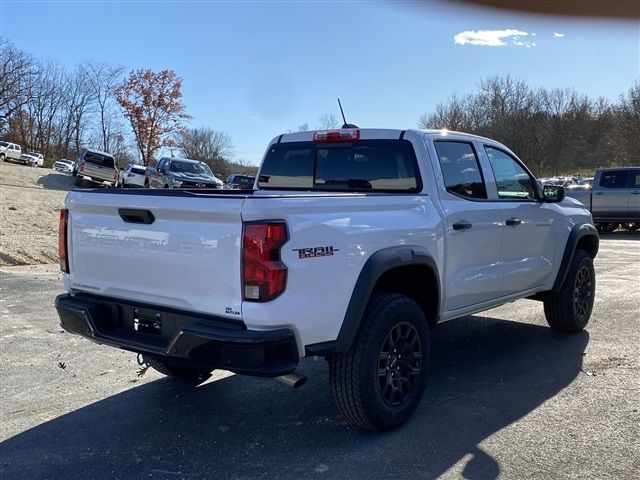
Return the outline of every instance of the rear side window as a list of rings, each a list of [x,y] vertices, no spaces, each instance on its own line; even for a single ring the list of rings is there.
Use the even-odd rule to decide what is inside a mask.
[[[110,156],[104,155],[89,151],[84,154],[83,158],[85,162],[101,165],[105,167],[110,167],[114,168],[115,166],[114,158]]]
[[[476,199],[487,199],[486,189],[482,175],[476,155],[472,145],[468,142],[450,141],[434,141],[442,171],[447,191],[456,195]]]
[[[414,150],[407,140],[364,140],[346,144],[315,144],[311,142],[300,142],[277,144],[270,147],[263,164],[258,181],[258,187],[262,189],[292,189],[356,191],[415,192],[421,189]]]
[[[599,184],[603,187],[608,188],[625,188],[627,185],[627,171],[620,170],[622,171],[613,171],[603,172],[601,176]]]

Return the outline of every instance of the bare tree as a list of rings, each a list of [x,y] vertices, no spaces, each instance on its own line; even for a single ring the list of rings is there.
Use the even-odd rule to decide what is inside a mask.
[[[233,145],[231,137],[227,133],[220,131],[216,131],[207,127],[201,127],[197,128],[185,129],[177,133],[176,140],[176,144],[181,154],[188,158],[206,162],[216,174],[228,170],[227,165],[230,157],[233,151]]]
[[[332,113],[323,113],[318,118],[318,124],[317,129],[322,130],[326,130],[339,128],[340,124],[338,118]]]
[[[103,151],[110,152],[116,148],[114,144],[122,135],[121,126],[118,121],[116,112],[115,91],[123,76],[124,68],[103,63],[91,62],[87,62],[81,66],[81,69],[92,88],[95,99],[97,118],[98,130],[100,134],[100,146]]]
[[[17,49],[9,40],[4,37],[0,37],[0,130],[7,126],[11,116],[29,102],[31,98],[31,80],[37,73],[35,64],[31,56]]]

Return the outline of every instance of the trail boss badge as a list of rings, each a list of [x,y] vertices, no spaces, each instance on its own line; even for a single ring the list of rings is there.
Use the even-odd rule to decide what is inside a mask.
[[[340,251],[332,246],[322,246],[320,247],[313,247],[309,248],[293,249],[293,251],[298,252],[298,259],[307,259],[311,258],[322,257],[333,256],[335,252]]]

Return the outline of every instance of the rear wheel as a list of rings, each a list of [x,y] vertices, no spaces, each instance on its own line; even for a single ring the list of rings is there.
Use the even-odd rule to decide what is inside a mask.
[[[145,178],[144,184],[144,188],[148,188],[146,189],[150,188],[149,181],[146,179]]]
[[[411,299],[403,295],[388,293],[374,293],[365,311],[361,330],[349,351],[329,358],[331,387],[333,398],[340,413],[353,424],[372,430],[390,430],[404,423],[416,409],[422,397],[427,383],[430,352],[429,328],[421,308]]]
[[[0,155],[0,161],[3,162],[4,162],[6,157],[4,153],[3,153],[1,154]]]
[[[563,285],[558,293],[549,292],[544,300],[544,310],[546,318],[551,328],[557,331],[571,333],[579,332],[585,328],[589,320],[594,303],[596,283],[592,257],[584,250],[577,250],[572,261]]]
[[[82,187],[84,183],[83,178],[80,176],[76,176],[74,180],[74,185],[78,187]]]
[[[153,358],[148,360],[150,366],[160,373],[170,377],[175,378],[195,385],[199,385],[211,377],[211,372],[205,369],[191,367],[173,364],[170,360]]]

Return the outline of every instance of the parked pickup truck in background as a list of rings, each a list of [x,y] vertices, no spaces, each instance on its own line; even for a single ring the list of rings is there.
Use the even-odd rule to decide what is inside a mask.
[[[21,155],[19,159],[15,162],[34,167],[42,167],[44,164],[44,158],[43,154],[34,152],[29,152]]]
[[[112,186],[117,185],[118,175],[114,158],[111,154],[96,150],[86,149],[77,157],[75,168],[71,174],[76,177],[74,182],[75,186],[83,186],[86,181],[99,184],[107,182]]]
[[[4,141],[0,141],[0,161],[10,161],[15,162],[20,158],[22,154],[22,150],[20,145]]]
[[[161,158],[155,166],[146,167],[146,177],[144,183],[144,188],[202,188],[215,189],[222,188],[223,182],[213,174],[207,164],[203,162],[195,160],[179,158]]]
[[[628,230],[638,230],[640,226],[640,167],[628,167],[626,168],[612,168],[596,170],[592,187],[591,189],[567,189],[565,194],[580,201],[591,211],[596,227],[602,231],[613,231],[621,224]]]
[[[511,150],[491,139],[455,132],[441,131],[346,128],[279,135],[268,146],[253,190],[137,190],[107,189],[69,192],[60,219],[60,263],[67,292],[55,300],[63,329],[97,342],[141,354],[144,363],[167,375],[196,383],[206,380],[216,367],[240,374],[274,377],[295,387],[305,380],[295,372],[302,356],[322,356],[328,359],[332,394],[339,411],[352,423],[371,430],[390,430],[408,419],[420,402],[427,383],[430,354],[430,329],[440,322],[459,318],[522,298],[541,300],[549,326],[560,332],[579,332],[587,325],[595,298],[594,261],[600,241],[590,214],[578,201],[564,197],[563,186],[542,186]],[[548,338],[562,348],[562,337]],[[532,362],[539,353],[531,351]]]

